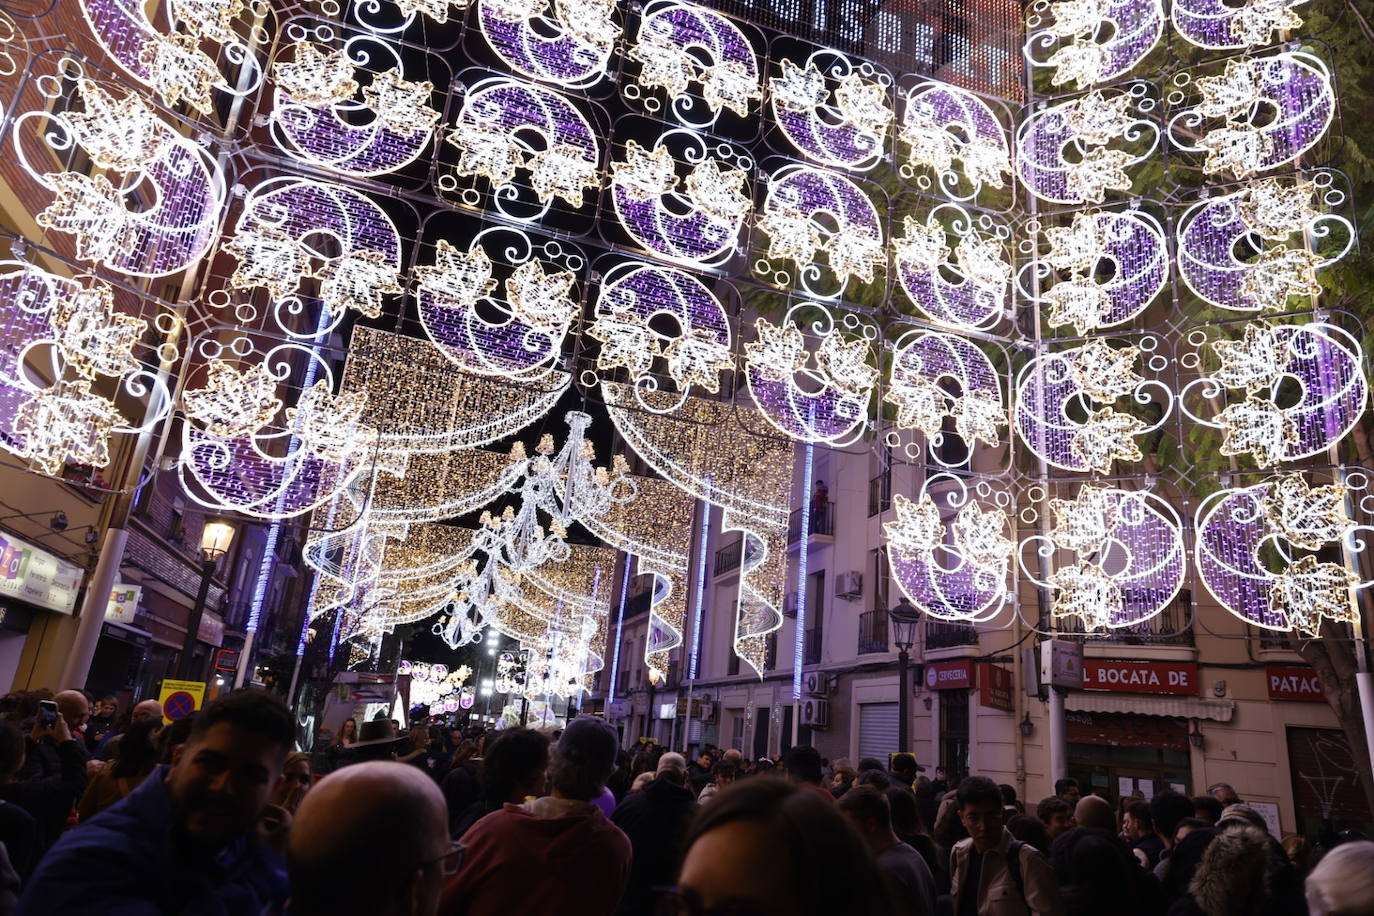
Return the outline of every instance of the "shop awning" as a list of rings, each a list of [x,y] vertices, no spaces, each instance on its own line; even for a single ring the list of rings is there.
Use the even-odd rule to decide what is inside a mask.
[[[1176,718],[1205,719],[1229,723],[1235,713],[1235,704],[1234,700],[1206,700],[1193,697],[1121,695],[1085,692],[1070,692],[1066,697],[1065,705],[1068,710],[1101,713],[1136,714]]]

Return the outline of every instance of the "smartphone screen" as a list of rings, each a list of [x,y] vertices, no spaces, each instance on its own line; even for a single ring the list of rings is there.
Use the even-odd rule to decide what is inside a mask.
[[[55,724],[58,711],[55,702],[45,700],[39,702],[39,714],[42,722],[46,727],[50,727]]]

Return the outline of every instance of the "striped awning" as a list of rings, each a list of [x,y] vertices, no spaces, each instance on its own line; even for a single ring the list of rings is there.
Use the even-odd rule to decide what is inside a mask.
[[[1236,705],[1233,700],[1207,700],[1194,697],[1126,695],[1090,692],[1070,692],[1065,699],[1066,709],[1087,712],[1148,715],[1174,718],[1205,719],[1228,723],[1233,717]]]

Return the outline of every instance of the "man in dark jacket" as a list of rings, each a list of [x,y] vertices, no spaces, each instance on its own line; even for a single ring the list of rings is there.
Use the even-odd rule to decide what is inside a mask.
[[[697,759],[686,765],[687,786],[695,795],[699,795],[703,788],[711,781],[714,764],[714,758],[708,750],[702,750]]]
[[[687,786],[687,765],[682,755],[670,752],[660,758],[654,780],[638,792],[630,793],[614,812],[612,820],[629,838],[633,853],[629,882],[619,912],[626,915],[650,912],[653,905],[653,888],[671,885],[674,881],[683,851],[682,847],[688,825],[697,807],[693,792]]]
[[[287,891],[282,857],[259,842],[263,817],[294,738],[294,717],[278,700],[260,691],[240,690],[221,697],[197,715],[188,741],[175,750],[171,767],[158,767],[126,798],[64,836],[38,865],[18,904],[20,913],[113,916],[169,916],[174,913],[201,916],[258,916],[266,907],[280,905]]]
[[[40,855],[52,845],[66,828],[71,811],[85,789],[87,753],[81,740],[74,735],[65,716],[59,713],[51,725],[45,723],[41,715],[30,724],[17,772],[0,772],[0,800],[15,804],[32,815],[36,828],[36,854]],[[7,760],[5,766],[10,766],[14,761]]]

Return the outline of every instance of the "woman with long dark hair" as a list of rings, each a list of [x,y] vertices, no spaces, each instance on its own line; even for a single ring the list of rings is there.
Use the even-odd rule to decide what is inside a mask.
[[[124,798],[151,772],[158,762],[158,751],[154,738],[161,725],[161,721],[144,719],[132,723],[121,738],[118,757],[108,767],[91,778],[77,806],[80,820],[85,821]]]

